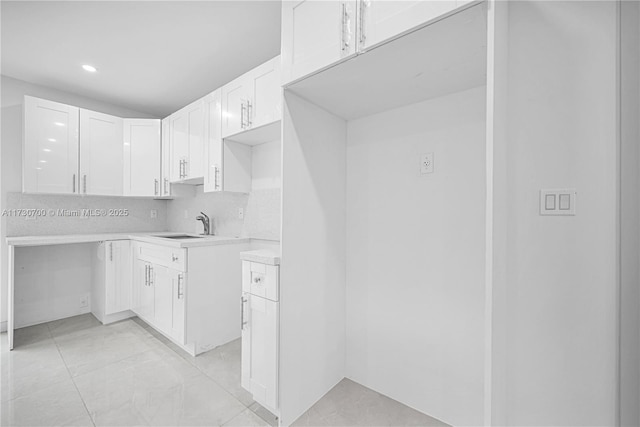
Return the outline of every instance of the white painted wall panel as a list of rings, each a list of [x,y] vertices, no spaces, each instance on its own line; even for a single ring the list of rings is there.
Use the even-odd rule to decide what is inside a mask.
[[[347,376],[353,380],[453,425],[481,425],[483,413],[484,214],[485,206],[484,158],[485,142],[485,88],[482,87],[352,121],[348,125],[347,176]],[[434,174],[420,175],[420,154],[434,152]]]

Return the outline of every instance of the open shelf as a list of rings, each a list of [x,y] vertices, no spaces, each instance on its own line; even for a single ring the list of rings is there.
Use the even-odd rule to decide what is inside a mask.
[[[350,120],[486,84],[487,44],[487,22],[486,3],[480,3],[368,51],[324,71],[289,85],[286,89],[344,119]]]

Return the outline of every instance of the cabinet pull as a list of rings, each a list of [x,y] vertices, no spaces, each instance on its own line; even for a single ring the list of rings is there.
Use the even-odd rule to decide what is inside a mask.
[[[359,40],[361,47],[365,47],[364,46],[366,40],[365,27],[365,11],[368,5],[367,4],[368,0],[360,0],[360,14],[359,18],[360,18],[359,26],[360,38]]]
[[[186,158],[184,161],[183,159],[184,169],[184,177],[182,178],[187,178],[188,176],[188,161]]]
[[[149,286],[152,286],[154,284],[153,273],[153,266],[151,265],[149,265]]]
[[[76,174],[73,174],[72,184],[73,188],[72,193],[75,193],[76,191]]]
[[[183,289],[182,291],[183,283],[183,278],[182,274],[179,274],[178,277],[177,295],[177,299],[182,299],[183,295]]]
[[[183,164],[184,160],[182,159],[180,160],[179,169],[179,178],[182,179],[183,177]]]
[[[244,129],[245,127],[245,118],[244,120],[245,113],[245,109],[246,107],[244,101],[242,101],[241,104],[241,121],[240,126],[241,124],[241,129]]]
[[[215,189],[219,189],[220,187],[219,180],[220,168],[216,165],[214,168],[214,187]]]
[[[149,265],[147,264],[145,264],[145,286],[148,286],[149,280]]]
[[[109,250],[110,254],[110,261],[113,261],[113,244],[111,241],[109,244],[110,248]]]
[[[158,179],[154,179],[154,195],[158,195]]]
[[[83,191],[85,195],[87,192],[87,176],[85,173],[83,176]]]
[[[244,326],[246,323],[244,319],[244,306],[247,301],[242,295],[241,298],[241,330],[244,330]]]
[[[252,125],[252,116],[253,106],[249,99],[248,101],[247,99],[247,128],[250,128]]]
[[[341,5],[342,6],[341,27],[341,40],[342,50],[343,52],[347,49],[347,44],[345,38],[345,31],[346,11],[346,3],[343,2]]]
[[[169,192],[168,187],[168,179],[166,178],[164,178],[164,190],[163,194],[166,195],[168,195]]]

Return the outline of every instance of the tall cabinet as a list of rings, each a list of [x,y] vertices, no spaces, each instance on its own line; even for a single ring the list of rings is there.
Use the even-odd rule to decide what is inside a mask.
[[[204,164],[203,160],[204,154],[204,101],[200,99],[169,116],[170,151],[170,174],[171,182],[183,182],[202,183],[204,175]]]

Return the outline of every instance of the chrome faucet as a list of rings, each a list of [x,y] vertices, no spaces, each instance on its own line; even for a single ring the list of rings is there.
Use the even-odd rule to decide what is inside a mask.
[[[204,235],[208,235],[213,234],[211,227],[210,219],[205,213],[201,212],[199,213],[202,214],[198,216],[197,215],[196,220],[202,221],[204,228]]]

